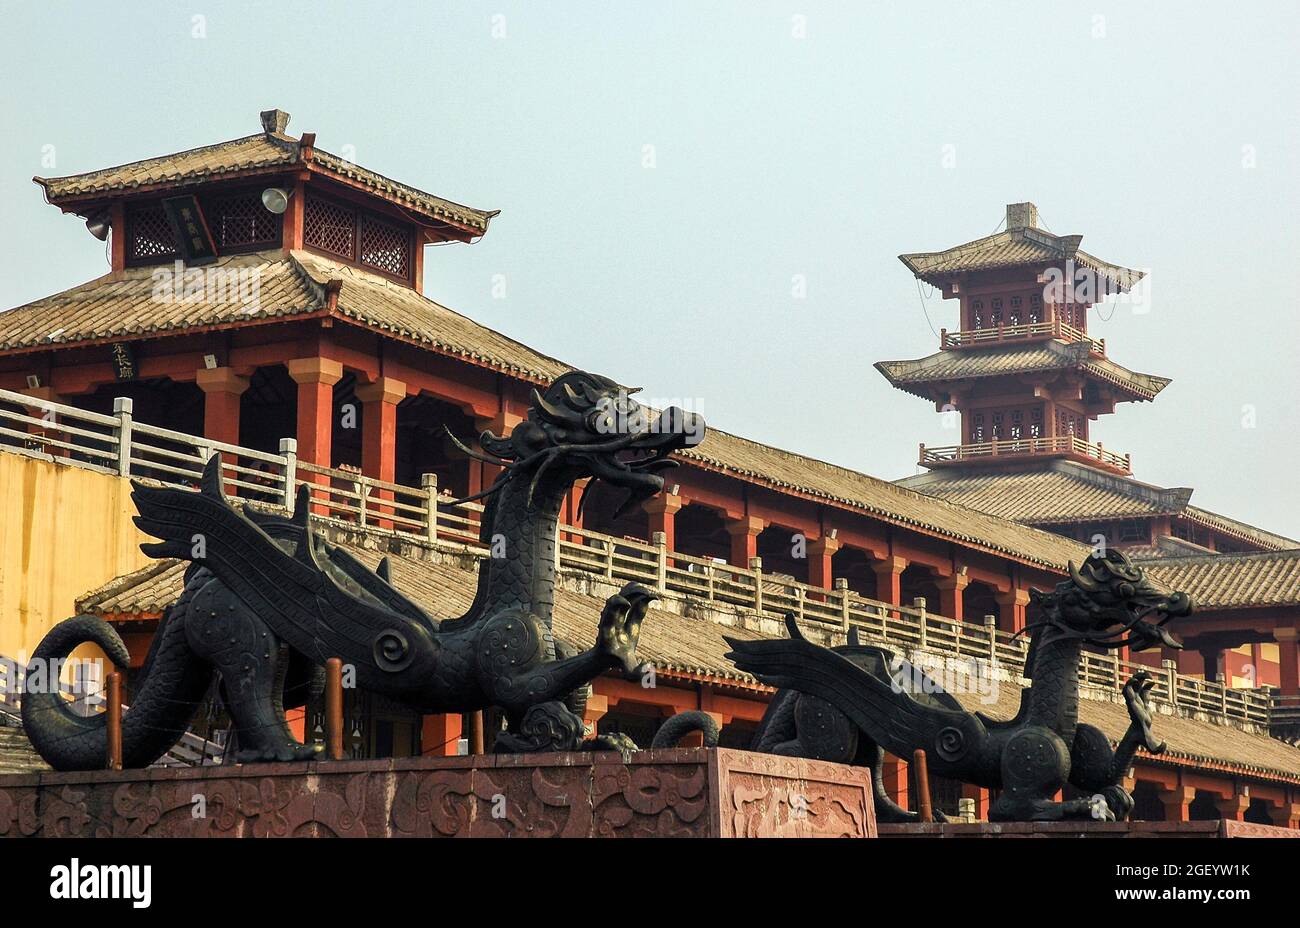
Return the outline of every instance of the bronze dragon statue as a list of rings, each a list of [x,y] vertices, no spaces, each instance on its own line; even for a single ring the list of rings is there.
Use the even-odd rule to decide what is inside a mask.
[[[668,454],[703,439],[704,420],[675,407],[656,413],[642,407],[616,382],[586,372],[569,372],[535,395],[527,418],[507,436],[481,435],[482,452],[461,446],[469,455],[503,468],[485,497],[480,539],[495,552],[481,563],[475,599],[464,616],[436,620],[390,584],[386,562],[374,573],[345,551],[319,540],[309,528],[310,499],[303,487],[292,520],[233,509],[224,496],[218,458],[209,461],[199,491],[132,484],[139,528],[162,541],[143,544],[146,554],[191,561],[182,595],[161,621],[123,721],[124,766],[147,766],[176,743],[218,673],[238,748],[237,759],[285,761],[313,757],[319,748],[296,742],[284,718],[285,677],[336,656],[352,667],[359,687],[390,695],[420,713],[462,712],[500,706],[509,720],[494,749],[513,752],[634,747],[614,736],[583,742],[582,705],[590,680],[610,669],[636,675],[638,634],[655,593],[632,583],[605,602],[593,647],[578,651],[552,635],[557,520],[562,501],[577,480],[588,477],[629,490],[623,509],[652,497],[664,487],[660,471],[675,464]],[[76,716],[57,692],[26,693],[22,706],[24,726],[39,754],[58,770],[102,767],[106,737],[103,719]],[[120,669],[129,666],[129,654],[115,630],[101,619],[83,614],[56,625],[33,653],[36,662],[65,657],[82,643],[95,642]],[[709,717],[694,720],[716,742]]]
[[[1158,755],[1166,748],[1152,733],[1149,694],[1155,680],[1141,670],[1128,680],[1122,692],[1132,722],[1114,750],[1103,731],[1078,721],[1079,667],[1083,645],[1108,648],[1182,647],[1163,626],[1172,618],[1189,615],[1193,606],[1186,593],[1162,593],[1119,551],[1090,556],[1051,592],[1030,591],[1040,617],[1025,629],[1030,635],[1024,675],[1031,679],[1014,718],[1000,721],[967,710],[937,683],[886,649],[860,644],[854,634],[847,646],[825,649],[805,640],[791,617],[787,621],[789,640],[728,640],[734,665],[778,689],[754,739],[753,750],[870,766],[873,770],[877,813],[882,822],[916,820],[885,794],[881,771],[883,750],[908,759],[917,748],[926,750],[929,769],[937,775],[1000,791],[989,809],[990,821],[1089,819],[1124,820],[1134,804],[1121,782],[1139,747]],[[1054,798],[1067,783],[1092,796],[1063,802]]]

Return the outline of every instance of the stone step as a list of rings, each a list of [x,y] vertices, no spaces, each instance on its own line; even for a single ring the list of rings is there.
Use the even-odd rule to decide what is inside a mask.
[[[50,769],[35,751],[23,731],[19,728],[0,724],[0,774],[45,771]]]

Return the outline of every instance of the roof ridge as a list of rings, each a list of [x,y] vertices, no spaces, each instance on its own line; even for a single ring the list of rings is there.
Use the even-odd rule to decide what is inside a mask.
[[[215,149],[257,139],[262,139],[272,143],[287,140],[297,143],[298,139],[287,136],[281,136],[260,132],[250,134],[250,135],[194,147],[174,152],[139,159],[71,174],[48,177],[34,176],[33,181],[47,187],[49,184],[123,169]]]

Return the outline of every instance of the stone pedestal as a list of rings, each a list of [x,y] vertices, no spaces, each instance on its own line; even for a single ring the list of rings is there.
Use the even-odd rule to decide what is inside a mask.
[[[708,837],[813,836],[875,837],[876,828],[867,769],[731,750],[669,749],[637,753],[626,765],[617,754],[568,753],[273,764],[0,776],[0,837],[193,836],[216,837],[321,836]]]

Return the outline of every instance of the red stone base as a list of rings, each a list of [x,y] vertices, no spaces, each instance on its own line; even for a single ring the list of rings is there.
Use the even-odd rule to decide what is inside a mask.
[[[1247,837],[1300,838],[1300,830],[1228,820],[1183,822],[1153,822],[1141,821],[1117,823],[1091,822],[958,823],[950,824],[880,824],[879,837],[914,838],[1147,838],[1232,838]]]
[[[641,752],[627,765],[615,754],[575,753],[274,764],[0,776],[0,836],[77,837],[142,836],[519,836],[698,836],[703,837],[822,836],[875,837],[876,828],[867,769],[730,750],[672,749]]]

